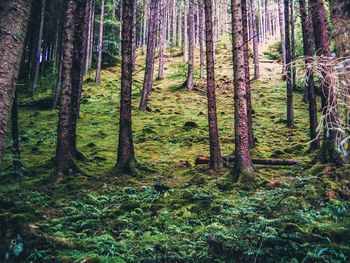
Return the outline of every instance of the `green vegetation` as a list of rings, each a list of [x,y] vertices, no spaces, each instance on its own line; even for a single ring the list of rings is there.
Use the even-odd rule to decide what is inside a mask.
[[[185,79],[186,69],[179,50],[173,48],[167,52],[166,79],[155,83],[148,112],[137,111],[143,76],[144,59],[139,53],[137,73],[134,80],[133,127],[137,162],[147,167],[144,178],[108,177],[115,163],[117,146],[120,70],[118,66],[103,71],[100,85],[92,84],[93,72],[86,76],[78,132],[79,148],[88,159],[87,163],[76,161],[82,172],[58,180],[51,175],[51,164],[55,151],[57,111],[50,109],[49,94],[41,94],[34,99],[20,98],[20,117],[22,160],[27,171],[19,174],[8,169],[0,173],[0,223],[8,226],[2,235],[10,237],[22,236],[26,251],[23,262],[313,262],[348,262],[350,258],[350,204],[349,200],[350,172],[347,168],[337,169],[327,166],[309,165],[315,154],[308,150],[308,119],[307,106],[302,103],[302,93],[295,95],[296,128],[287,129],[285,123],[285,84],[281,77],[279,64],[264,63],[261,81],[253,81],[254,130],[258,142],[252,156],[259,158],[283,158],[300,159],[304,163],[292,168],[258,166],[258,186],[232,184],[226,167],[217,173],[209,172],[205,165],[193,166],[196,155],[209,155],[205,85],[196,74],[195,91],[191,92],[179,88]],[[233,153],[233,91],[230,47],[222,42],[218,44],[217,62],[218,117],[223,156]],[[8,147],[4,168],[10,166],[10,147]]]

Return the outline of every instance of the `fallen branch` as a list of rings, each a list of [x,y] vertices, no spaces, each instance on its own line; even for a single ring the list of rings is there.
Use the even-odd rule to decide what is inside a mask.
[[[301,162],[297,160],[285,159],[270,159],[254,158],[252,160],[254,164],[267,165],[274,165],[289,166],[296,165],[300,163]],[[209,157],[203,156],[197,156],[195,163],[196,165],[201,164],[208,164],[209,162]],[[227,165],[228,165],[234,162],[235,161],[235,157],[234,156],[231,156],[227,157],[223,157],[222,159],[224,164]]]

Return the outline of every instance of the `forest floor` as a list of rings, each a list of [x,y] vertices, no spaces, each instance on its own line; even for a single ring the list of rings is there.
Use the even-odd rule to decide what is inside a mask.
[[[194,166],[196,155],[209,155],[205,81],[199,79],[199,69],[195,70],[195,89],[192,93],[180,88],[185,79],[187,68],[178,49],[169,49],[167,53],[165,79],[155,82],[147,112],[139,112],[138,105],[142,86],[144,58],[140,54],[133,89],[133,127],[137,162],[148,168],[141,178],[116,178],[108,176],[116,161],[120,80],[119,66],[105,69],[102,73],[102,84],[93,84],[94,71],[85,78],[80,120],[78,126],[78,147],[89,161],[77,163],[82,172],[58,179],[52,176],[51,166],[55,151],[57,110],[52,110],[45,93],[33,99],[20,98],[20,117],[22,160],[25,168],[32,171],[20,174],[5,169],[11,162],[10,146],[7,150],[7,159],[0,175],[0,223],[5,224],[4,236],[23,235],[26,250],[25,257],[28,262],[347,262],[350,258],[350,211],[349,192],[350,170],[346,168],[338,169],[318,164],[310,165],[315,154],[308,150],[308,108],[302,101],[302,92],[295,92],[295,128],[288,129],[285,122],[286,100],[285,83],[282,78],[280,63],[263,60],[261,64],[262,78],[252,82],[254,129],[257,145],[251,154],[258,158],[300,159],[301,164],[293,167],[279,167],[257,166],[256,183],[247,185],[231,183],[229,169],[225,168],[216,173],[209,171],[205,165]],[[226,157],[234,152],[234,128],[232,71],[230,45],[220,41],[216,58],[218,116],[222,153]]]

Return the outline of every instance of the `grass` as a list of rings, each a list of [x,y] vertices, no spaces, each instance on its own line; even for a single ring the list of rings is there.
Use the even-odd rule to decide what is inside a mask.
[[[191,92],[179,88],[185,80],[186,68],[178,49],[167,51],[164,81],[155,81],[149,104],[150,112],[139,112],[138,106],[143,77],[144,57],[138,53],[138,64],[133,86],[133,127],[137,162],[154,169],[143,178],[111,178],[107,176],[116,162],[120,79],[119,66],[103,70],[100,85],[91,82],[94,72],[90,72],[85,78],[80,120],[78,126],[78,147],[90,161],[78,164],[84,173],[58,179],[52,176],[49,164],[55,153],[57,111],[42,107],[47,94],[40,95],[34,99],[20,98],[20,117],[22,160],[25,167],[31,171],[23,175],[15,175],[4,169],[11,163],[10,145],[1,176],[0,205],[0,223],[6,224],[2,246],[8,250],[11,239],[20,233],[24,240],[26,249],[21,260],[29,262],[165,262],[255,262],[320,262],[346,262],[349,258],[350,205],[347,198],[350,177],[348,169],[336,170],[332,167],[308,164],[315,154],[308,152],[308,120],[307,105],[302,103],[302,94],[295,93],[295,128],[289,129],[285,125],[286,107],[286,93],[279,63],[261,63],[262,76],[260,80],[252,82],[254,117],[254,130],[258,146],[251,152],[255,158],[288,158],[302,160],[302,165],[293,168],[260,166],[256,175],[261,179],[258,188],[232,184],[226,168],[214,174],[204,166],[194,166],[196,155],[209,155],[205,81],[199,79],[199,69],[195,71],[195,91]],[[228,45],[223,41],[217,44],[216,65],[218,116],[222,155],[230,155],[234,150],[233,90],[231,56]],[[185,129],[186,121],[198,124],[192,129]],[[196,66],[199,59],[196,53]]]

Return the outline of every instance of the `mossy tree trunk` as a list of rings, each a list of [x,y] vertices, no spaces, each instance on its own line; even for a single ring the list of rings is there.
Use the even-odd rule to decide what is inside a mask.
[[[211,169],[217,169],[222,167],[222,163],[220,146],[218,129],[217,120],[216,103],[215,84],[215,63],[214,59],[213,30],[213,4],[212,0],[204,0],[205,12],[205,20],[206,42],[206,48],[207,70],[207,88],[208,110],[209,133],[210,145],[210,160],[209,165]]]
[[[122,67],[121,90],[119,133],[118,154],[117,159],[117,163],[115,168],[115,172],[118,173],[132,174],[134,171],[135,160],[132,129],[132,118],[131,114],[132,110],[132,66],[133,53],[132,49],[133,33],[133,16],[135,5],[135,1],[124,0],[123,3],[122,46]]]
[[[11,0],[6,8],[0,14],[1,19],[0,28],[0,56],[3,62],[4,63],[0,63],[0,165],[3,158],[8,126],[8,122],[10,117],[15,91],[15,82],[18,76],[23,49],[24,46],[31,6],[31,1],[21,0]]]
[[[235,163],[233,171],[233,174],[236,180],[241,176],[245,178],[250,178],[254,170],[252,160],[250,155],[249,134],[248,128],[249,130],[247,111],[246,88],[244,57],[245,54],[243,46],[244,38],[243,40],[242,8],[242,4],[241,0],[231,0],[232,16],[232,30],[233,54],[234,76],[234,98],[235,120]]]

